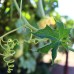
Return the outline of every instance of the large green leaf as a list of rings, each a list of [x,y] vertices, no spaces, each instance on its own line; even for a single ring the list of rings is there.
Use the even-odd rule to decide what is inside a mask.
[[[54,63],[54,61],[57,55],[57,51],[58,47],[60,44],[60,42],[58,41],[56,42],[55,42],[53,47],[52,50],[52,63]]]
[[[64,25],[61,21],[60,21],[56,23],[59,36],[60,40],[61,39],[68,37],[69,33],[69,29],[66,29]]]
[[[57,32],[55,32],[57,31],[53,29],[48,26],[46,26],[46,28],[38,30],[37,32],[33,33],[35,35],[41,38],[50,38],[52,40],[57,40],[59,36]]]
[[[63,32],[63,37],[66,38],[69,36],[70,29],[64,29]]]
[[[52,50],[56,49],[54,48],[58,49],[55,47],[59,46],[60,42],[59,41],[57,42],[53,42],[42,47],[38,49],[38,52],[45,53],[47,53],[50,49],[54,49]]]
[[[62,38],[63,36],[64,31],[64,27],[63,23],[59,21],[59,22],[56,23],[58,32],[59,34],[59,38]]]
[[[54,43],[49,43],[51,44],[48,44],[38,49],[39,52],[43,53],[47,53],[51,48],[53,44]]]

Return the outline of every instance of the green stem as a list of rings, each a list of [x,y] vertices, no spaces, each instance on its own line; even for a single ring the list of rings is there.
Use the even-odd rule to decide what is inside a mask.
[[[41,14],[42,19],[44,16],[45,18],[45,13],[43,7],[42,0],[38,0],[38,8]]]
[[[20,5],[20,18],[21,20],[21,16],[22,6],[22,0],[21,0]]]
[[[0,39],[2,39],[6,36],[16,31],[22,27],[24,26],[22,26],[20,27],[10,31],[7,33],[6,33],[0,37]]]
[[[4,49],[6,49],[2,46],[1,41],[3,41],[3,38],[8,35],[14,32],[23,27],[22,25],[21,27],[17,28],[6,33],[0,37],[0,46]]]
[[[30,25],[30,24],[26,19],[26,18],[22,16],[22,15],[21,13],[21,17],[24,21],[25,25],[29,27],[31,29],[35,31],[39,30],[38,29]],[[17,10],[20,15],[20,9],[16,1],[17,0],[13,0]]]
[[[13,4],[12,0],[10,0],[11,6],[10,17],[10,19],[12,19],[13,9]]]

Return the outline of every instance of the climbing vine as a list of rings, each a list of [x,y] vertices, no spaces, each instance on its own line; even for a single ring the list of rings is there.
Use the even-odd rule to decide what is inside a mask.
[[[73,33],[74,33],[74,29],[70,28],[67,28],[64,24],[64,23],[60,21],[54,20],[54,18],[49,16],[45,14],[42,3],[42,0],[38,0],[38,8],[41,15],[40,14],[41,20],[37,22],[38,28],[35,27],[30,24],[22,14],[22,3],[23,1],[21,0],[20,3],[20,7],[18,4],[16,0],[12,0],[11,4],[12,3],[14,3],[15,6],[18,12],[19,16],[18,23],[19,21],[21,25],[22,22],[22,25],[21,26],[17,25],[16,26],[17,28],[8,32],[1,36],[0,37],[0,45],[3,50],[3,53],[0,53],[1,56],[2,54],[4,62],[6,63],[8,67],[8,71],[6,72],[10,73],[11,73],[11,72],[13,69],[15,60],[14,60],[13,56],[15,55],[16,51],[14,49],[16,46],[17,44],[18,46],[23,43],[33,44],[33,46],[34,46],[39,43],[42,42],[47,42],[41,47],[35,49],[38,49],[34,52],[44,53],[48,53],[49,49],[52,53],[52,64],[54,64],[55,59],[57,56],[57,52],[60,47],[64,47],[65,49],[65,51],[70,51],[68,50],[74,51],[69,44],[70,42],[71,44],[71,40],[70,38],[74,39],[72,38],[74,38]],[[18,33],[22,32],[22,30],[26,30],[24,29],[29,30],[26,32],[30,31],[30,36],[28,40],[25,39],[26,37],[24,39],[20,44],[20,41],[19,40],[14,38],[15,39],[9,38],[6,40],[3,39],[8,35],[9,35],[14,32],[17,31]],[[11,11],[12,14],[12,9]],[[23,32],[26,33],[25,31]],[[10,7],[12,8],[12,6]]]

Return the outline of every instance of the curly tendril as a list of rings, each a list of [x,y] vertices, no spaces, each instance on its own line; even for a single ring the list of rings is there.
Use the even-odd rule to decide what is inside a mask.
[[[12,69],[13,71],[14,64],[13,64],[15,60],[10,58],[15,54],[15,51],[13,50],[8,49],[4,52],[4,56],[5,55],[3,59],[6,63],[8,67],[8,71],[6,72],[11,73]]]
[[[4,58],[3,59],[6,63],[8,67],[8,71],[6,72],[11,73],[12,69],[13,71],[14,64],[13,64],[15,60],[13,59],[12,58],[15,53],[15,51],[11,49],[15,48],[14,47],[18,42],[18,40],[16,40],[8,39],[7,44],[5,44],[6,49],[5,50],[3,54],[4,54]]]

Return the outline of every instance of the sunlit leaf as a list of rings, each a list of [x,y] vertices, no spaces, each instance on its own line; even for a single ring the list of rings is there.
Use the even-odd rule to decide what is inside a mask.
[[[68,37],[69,33],[69,29],[66,29],[63,23],[62,22],[58,22],[56,23],[59,35],[59,38],[62,39]]]
[[[55,32],[57,31],[53,29],[48,26],[47,26],[43,29],[41,29],[34,33],[33,34],[41,38],[50,38],[52,40],[57,40],[59,36],[57,32]]]

